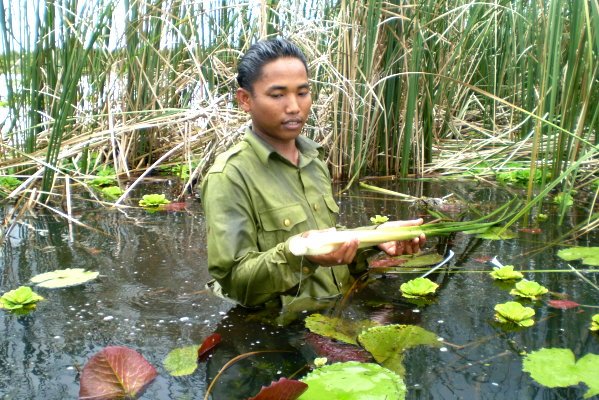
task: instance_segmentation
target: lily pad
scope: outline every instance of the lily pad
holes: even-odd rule
[[[483,232],[477,234],[476,237],[481,239],[492,240],[503,240],[512,239],[518,236],[514,232],[508,229],[504,229],[503,227],[492,227],[487,229]]]
[[[518,280],[523,278],[523,274],[518,271],[514,271],[514,265],[505,265],[501,267],[494,267],[492,272],[490,272],[491,278],[498,280]]]
[[[197,368],[197,354],[198,346],[189,346],[181,348],[177,348],[168,353],[163,362],[165,368],[170,375],[175,376],[183,376],[192,374]]]
[[[93,356],[85,365],[81,373],[79,399],[104,399],[137,398],[157,375],[156,369],[141,355],[134,350],[123,346],[108,346]]]
[[[358,336],[358,340],[359,344],[372,354],[375,360],[383,366],[402,376],[406,373],[402,363],[403,359],[403,352],[409,348],[421,345],[426,345],[438,347],[440,344],[435,334],[420,327],[413,325],[403,325],[394,324],[375,327],[369,329]]]
[[[369,320],[355,321],[344,319],[325,316],[317,313],[316,314],[312,314],[305,319],[305,325],[311,332],[347,343],[357,345],[356,337],[364,330],[374,326],[378,326],[378,324]]]
[[[0,298],[0,309],[12,310],[16,310],[26,308],[35,308],[35,303],[44,299],[43,297],[32,291],[31,287],[25,286],[21,286],[18,288],[10,291],[3,294]]]
[[[270,386],[262,388],[258,394],[254,397],[249,398],[248,400],[297,400],[301,394],[305,392],[308,388],[308,385],[303,382],[282,377],[277,381],[272,382]]]
[[[99,275],[99,272],[90,271],[86,271],[82,268],[68,268],[61,270],[57,270],[40,274],[31,278],[31,282],[40,287],[49,288],[60,288],[82,284],[94,279]]]
[[[443,256],[436,253],[431,253],[427,254],[419,254],[395,256],[391,257],[386,255],[381,257],[372,258],[369,262],[369,266],[373,268],[387,268],[401,266],[402,268],[409,267],[413,268],[429,266],[436,264],[443,260]]]
[[[562,249],[557,252],[558,257],[562,258],[563,260],[570,261],[581,259],[581,262],[586,265],[593,266],[599,266],[599,247],[571,247],[573,248]]]
[[[587,385],[589,389],[584,395],[586,399],[599,394],[599,359],[599,355],[590,353],[585,355],[576,362],[575,357],[570,349],[558,348],[544,348],[527,355],[523,361],[523,370],[529,373],[534,380],[540,384],[552,388],[574,386],[581,382]]]
[[[391,371],[377,364],[351,361],[343,363],[336,363],[316,369],[301,380],[308,385],[308,389],[298,400],[350,400],[383,399],[404,400],[406,393],[406,387],[403,379]]]
[[[526,298],[533,300],[537,300],[541,296],[547,293],[548,289],[534,281],[523,279],[515,284],[515,288],[510,291],[510,294]]]

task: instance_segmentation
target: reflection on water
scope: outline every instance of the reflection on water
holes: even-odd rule
[[[291,322],[273,313],[256,314],[237,309],[203,290],[209,278],[206,268],[205,239],[201,205],[190,202],[185,211],[150,214],[142,210],[87,210],[80,219],[94,230],[74,226],[74,242],[69,242],[69,228],[60,217],[39,214],[26,219],[12,230],[0,257],[0,293],[15,289],[37,273],[66,268],[82,268],[100,271],[100,278],[85,285],[62,289],[35,289],[46,298],[31,315],[17,316],[0,311],[0,399],[58,399],[78,397],[80,369],[92,355],[108,345],[124,345],[139,351],[160,373],[141,398],[146,399],[203,399],[209,380],[225,361],[243,352],[275,349],[281,352],[246,359],[222,377],[214,388],[215,400],[237,399],[256,392],[260,386],[280,377],[303,374],[316,353],[306,344],[302,321]],[[526,270],[568,268],[555,254],[557,247],[543,247],[587,215],[573,212],[562,226],[553,219],[542,224],[541,235],[519,234],[516,240],[488,241],[461,234],[442,240],[430,238],[427,247],[441,251],[451,248],[457,255],[448,268],[430,276],[442,286],[435,304],[418,307],[401,299],[399,285],[418,274],[372,275],[374,279],[351,298],[334,303],[331,313],[348,318],[377,320],[382,323],[417,324],[444,339],[441,348],[418,347],[408,350],[404,360],[409,399],[488,399],[581,398],[586,388],[547,389],[539,386],[521,371],[521,353],[548,347],[570,348],[578,358],[588,353],[599,354],[599,337],[587,329],[593,309],[553,310],[540,303],[534,304],[537,322],[533,328],[507,333],[493,323],[494,304],[511,300],[509,292],[494,283],[486,273],[477,272],[491,267],[484,261],[495,254],[505,264],[514,264]],[[354,190],[339,194],[343,223],[348,226],[367,225],[371,215],[382,214],[398,219],[410,218],[424,211],[392,197]],[[479,184],[437,183],[394,185],[388,188],[417,196],[442,197],[452,192],[464,207],[475,206],[487,212],[512,196],[505,191]],[[223,345],[207,366],[203,365],[191,376],[175,378],[168,375],[161,362],[172,349],[198,343],[216,330],[223,334]],[[528,273],[527,277],[582,304],[599,305],[599,294],[573,273]],[[595,232],[581,239],[580,245],[599,245]],[[284,321],[290,325],[278,328],[268,321]],[[597,284],[597,274],[588,274],[588,278]],[[297,309],[299,317],[308,314]],[[550,207],[543,212],[552,215]]]

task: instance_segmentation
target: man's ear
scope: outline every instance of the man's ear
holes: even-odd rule
[[[237,100],[240,106],[245,112],[249,112],[251,109],[251,94],[247,90],[242,88],[238,88],[236,94]]]

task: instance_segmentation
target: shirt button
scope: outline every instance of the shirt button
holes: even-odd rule
[[[313,209],[316,211],[318,211],[320,207],[318,207],[320,206],[316,203],[313,204]]]
[[[284,226],[288,227],[292,224],[291,223],[290,219],[285,219],[283,222]]]
[[[306,267],[304,267],[303,266],[302,271],[305,274],[309,274],[310,272],[310,268]]]

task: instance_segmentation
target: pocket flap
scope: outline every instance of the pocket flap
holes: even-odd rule
[[[307,220],[307,218],[303,208],[300,204],[295,204],[275,209],[267,210],[260,213],[260,220],[265,231],[275,231],[277,230],[290,231],[298,224]]]

